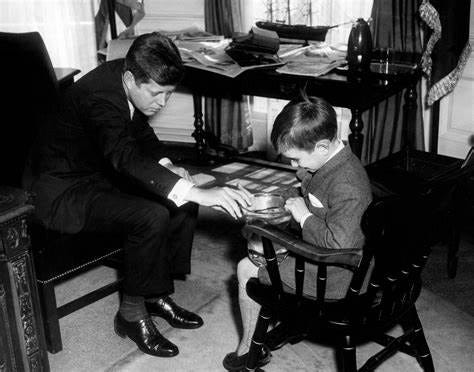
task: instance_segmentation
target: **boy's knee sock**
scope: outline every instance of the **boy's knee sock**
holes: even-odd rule
[[[148,314],[145,305],[143,296],[132,296],[124,294],[120,307],[119,311],[123,318],[127,321],[131,322],[140,320],[145,318]]]
[[[241,341],[237,349],[237,354],[239,356],[248,352],[250,347],[251,341],[256,325],[261,306],[256,302],[251,299],[247,294],[246,289],[246,283],[239,283],[239,302],[241,315],[243,326],[243,333]]]

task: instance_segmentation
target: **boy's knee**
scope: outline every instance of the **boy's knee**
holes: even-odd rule
[[[239,262],[237,268],[237,275],[239,283],[239,285],[245,286],[246,283],[250,278],[259,276],[258,275],[258,267],[253,264],[250,260],[250,259],[246,257]]]

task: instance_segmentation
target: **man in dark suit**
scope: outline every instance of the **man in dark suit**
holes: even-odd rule
[[[177,48],[168,38],[158,33],[141,35],[134,42],[124,59],[104,63],[84,76],[67,91],[60,109],[59,119],[52,122],[34,160],[30,189],[36,193],[36,213],[39,220],[49,229],[70,233],[84,231],[123,234],[125,256],[123,298],[115,320],[115,329],[118,335],[131,338],[143,352],[156,356],[169,357],[178,354],[178,348],[158,332],[149,315],[162,316],[175,328],[198,328],[204,323],[199,316],[176,305],[168,295],[173,292],[173,276],[190,273],[190,256],[198,204],[223,209],[236,218],[241,216],[240,206],[249,204],[249,194],[244,191],[228,188],[201,189],[195,185],[186,170],[176,166],[164,156],[164,149],[146,120],[161,109],[183,76],[184,68]]]

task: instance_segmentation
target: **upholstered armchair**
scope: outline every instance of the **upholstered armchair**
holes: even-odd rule
[[[22,176],[25,165],[37,137],[44,134],[48,120],[54,120],[59,94],[58,84],[52,64],[40,34],[36,32],[29,33],[0,33],[1,67],[3,74],[4,97],[0,102],[2,115],[0,141],[1,184],[16,187],[22,187]],[[62,349],[59,319],[104,297],[118,289],[120,282],[116,281],[58,307],[54,289],[56,284],[120,255],[121,249],[120,237],[91,234],[63,234],[48,230],[33,220],[30,225],[35,268],[48,351],[55,353]],[[34,204],[34,195],[29,195],[30,203]]]

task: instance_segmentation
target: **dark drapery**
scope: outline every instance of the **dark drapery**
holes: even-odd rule
[[[205,98],[205,111],[206,135],[208,142],[211,146],[219,144],[229,145],[238,150],[246,150],[252,143],[252,133],[249,118],[248,109],[244,103],[242,95],[237,97],[215,98]],[[207,31],[217,35],[223,35],[227,38],[231,37],[234,32],[241,32],[241,14],[239,1],[225,0],[205,0],[205,27]]]
[[[374,44],[374,48],[390,48],[395,52],[410,52],[421,53],[422,49],[421,40],[421,24],[418,13],[418,8],[421,2],[420,0],[374,0],[372,15],[373,22],[371,26]],[[401,149],[403,113],[402,107],[404,103],[403,94],[401,93],[391,97],[363,115],[363,120],[365,124],[364,133],[365,137],[362,156],[363,163],[367,164],[382,158]],[[417,103],[418,107],[414,131],[415,135],[414,143],[417,149],[424,149],[424,140],[422,115],[421,84],[417,85]]]

